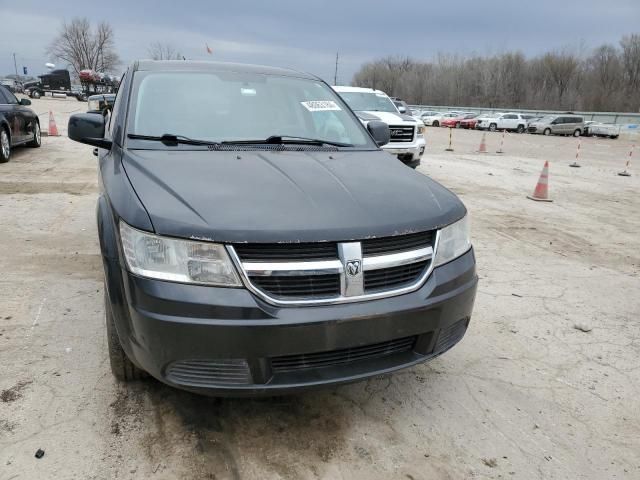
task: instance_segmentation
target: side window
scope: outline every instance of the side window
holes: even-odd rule
[[[4,94],[5,91],[3,86],[0,86],[0,104],[8,104],[8,101]]]
[[[574,119],[575,123],[583,123],[583,118],[581,117],[577,117]]]
[[[516,119],[519,118],[515,115],[505,115],[504,118],[507,119]]]
[[[116,96],[114,104],[113,109],[108,116],[107,120],[108,122],[108,126],[109,138],[113,138],[115,132],[114,132],[117,116],[123,102],[125,86],[125,81],[127,76],[129,72],[128,71],[121,77],[120,87]]]
[[[0,104],[13,104],[15,105],[19,103],[17,99],[13,93],[5,87],[4,86],[0,86]]]

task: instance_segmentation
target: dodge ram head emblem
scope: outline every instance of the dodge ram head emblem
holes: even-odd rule
[[[361,261],[359,260],[351,260],[346,262],[346,270],[348,275],[351,276],[355,276],[359,274],[361,266]]]
[[[400,136],[403,134],[403,130],[397,129],[391,129],[390,132],[390,136],[395,137]]]

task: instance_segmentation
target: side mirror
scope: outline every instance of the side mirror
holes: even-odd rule
[[[390,141],[390,131],[389,127],[386,123],[379,121],[371,121],[367,123],[367,128],[370,133],[378,146],[382,146],[388,144]]]
[[[406,107],[402,106],[399,106],[398,109],[399,113],[405,114],[406,112],[407,114],[407,110]]]
[[[68,123],[68,137],[75,141],[101,148],[110,150],[112,145],[111,141],[104,138],[105,128],[105,119],[102,115],[98,115],[89,113],[79,113],[71,116]]]
[[[25,106],[31,105],[31,101],[28,99],[23,98],[21,99],[20,100],[20,105]]]

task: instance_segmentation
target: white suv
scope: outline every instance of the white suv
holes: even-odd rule
[[[425,127],[420,122],[410,115],[401,114],[392,101],[383,91],[367,88],[344,86],[333,86],[333,88],[351,108],[365,126],[370,121],[377,120],[388,124],[390,129],[390,142],[381,148],[395,155],[404,163],[413,168],[417,167],[420,163],[420,159],[425,150],[426,143],[423,135]]]
[[[512,130],[521,133],[525,132],[527,128],[529,119],[532,116],[513,113],[502,113],[500,114],[495,114],[492,116],[483,116],[479,117],[475,127],[478,129],[486,129],[491,131],[502,130]]]

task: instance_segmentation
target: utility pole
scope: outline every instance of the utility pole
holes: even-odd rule
[[[339,55],[339,52],[336,52],[335,70],[334,77],[334,85],[337,85],[338,65]]]
[[[16,77],[18,77],[18,74],[16,60],[16,55],[17,54],[13,53],[14,66]]]

